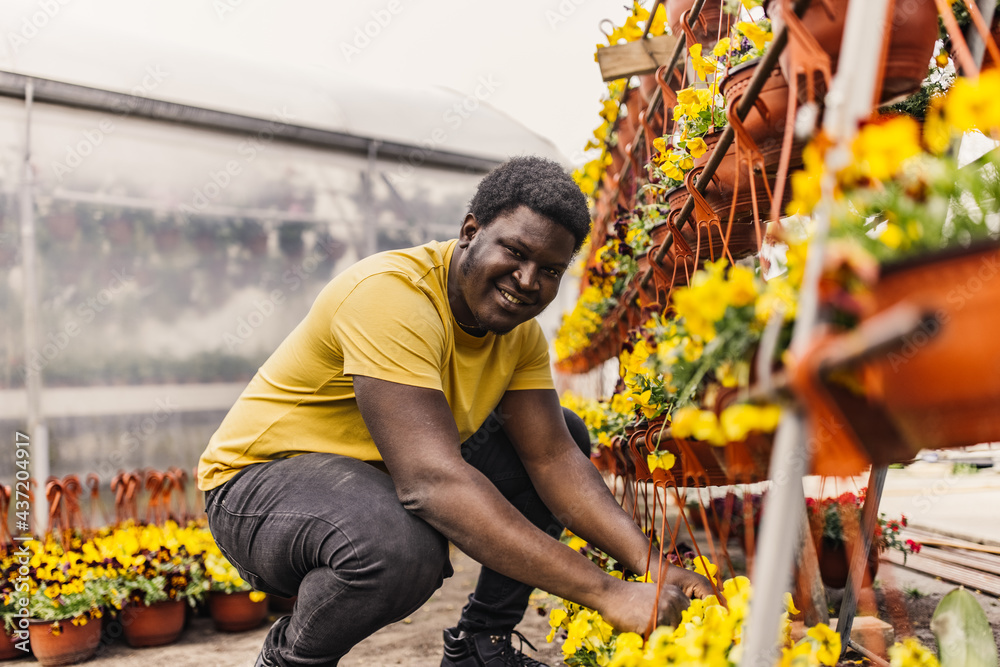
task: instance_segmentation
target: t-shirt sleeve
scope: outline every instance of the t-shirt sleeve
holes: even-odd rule
[[[443,323],[429,296],[401,274],[382,273],[370,276],[359,282],[334,313],[331,323],[331,333],[342,351],[344,376],[361,375],[408,385],[442,390],[442,366],[444,358],[445,338]]]
[[[551,374],[548,345],[540,326],[537,321],[533,320],[525,325],[530,327],[524,339],[519,360],[507,389],[512,390],[547,389],[554,389],[554,383]]]

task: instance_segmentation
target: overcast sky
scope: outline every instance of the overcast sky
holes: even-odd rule
[[[499,3],[476,0],[106,0],[3,0],[0,18],[3,41],[0,68],[12,68],[34,56],[72,44],[74,48],[119,49],[123,68],[143,56],[145,45],[191,48],[284,67],[353,75],[382,82],[446,87],[464,95],[472,95],[484,80],[492,84],[488,102],[551,141],[576,165],[582,161],[581,149],[598,121],[599,99],[604,89],[593,55],[595,44],[603,38],[598,26],[603,17],[621,22],[625,15],[624,3],[604,0],[507,0]]]

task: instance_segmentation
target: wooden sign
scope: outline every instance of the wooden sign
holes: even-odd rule
[[[624,44],[604,47],[597,50],[597,57],[603,80],[608,81],[625,77],[653,72],[661,65],[668,64],[678,38],[671,35],[663,35],[652,38],[646,38]]]

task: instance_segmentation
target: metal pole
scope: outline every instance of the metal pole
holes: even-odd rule
[[[375,254],[378,250],[378,222],[376,218],[375,193],[374,188],[377,171],[377,154],[379,143],[374,141],[368,146],[367,163],[367,169],[365,173],[366,219],[366,257]]]
[[[839,143],[828,154],[822,201],[815,214],[815,231],[810,243],[790,350],[794,356],[800,356],[812,337],[818,314],[818,282],[822,267],[824,247],[830,224],[829,207],[833,195],[834,175],[850,158],[849,143],[859,120],[870,114],[873,104],[889,0],[850,0],[837,72],[826,100],[825,131]],[[806,420],[799,410],[790,410],[779,426],[771,459],[772,495],[762,518],[760,549],[753,581],[754,591],[745,637],[745,649],[741,665],[745,667],[772,665],[778,652],[779,622],[783,593],[790,588],[792,566],[797,537],[799,507],[804,501],[802,479],[808,471],[811,457]]]
[[[863,506],[860,528],[860,538],[855,545],[854,552],[850,555],[849,568],[838,620],[837,631],[841,638],[842,654],[846,653],[850,640],[859,594],[872,545],[879,507],[888,470],[887,466],[874,466],[870,471],[867,494]]]
[[[33,518],[38,534],[45,531],[48,509],[44,491],[45,482],[49,475],[49,458],[48,435],[41,402],[42,386],[42,367],[39,346],[39,307],[37,273],[37,255],[33,192],[33,174],[31,162],[31,120],[34,92],[33,79],[28,79],[25,88],[25,118],[24,155],[20,199],[20,226],[22,253],[24,333],[24,370],[27,405],[27,429],[31,444],[30,469],[37,484],[34,496]]]

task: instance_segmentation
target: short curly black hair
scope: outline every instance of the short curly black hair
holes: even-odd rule
[[[586,197],[570,176],[558,163],[544,158],[532,156],[513,157],[492,170],[479,184],[476,192],[469,205],[469,210],[482,226],[486,226],[499,216],[514,210],[523,204],[539,215],[545,216],[570,231],[575,240],[574,252],[579,249],[590,231],[591,220]]]

